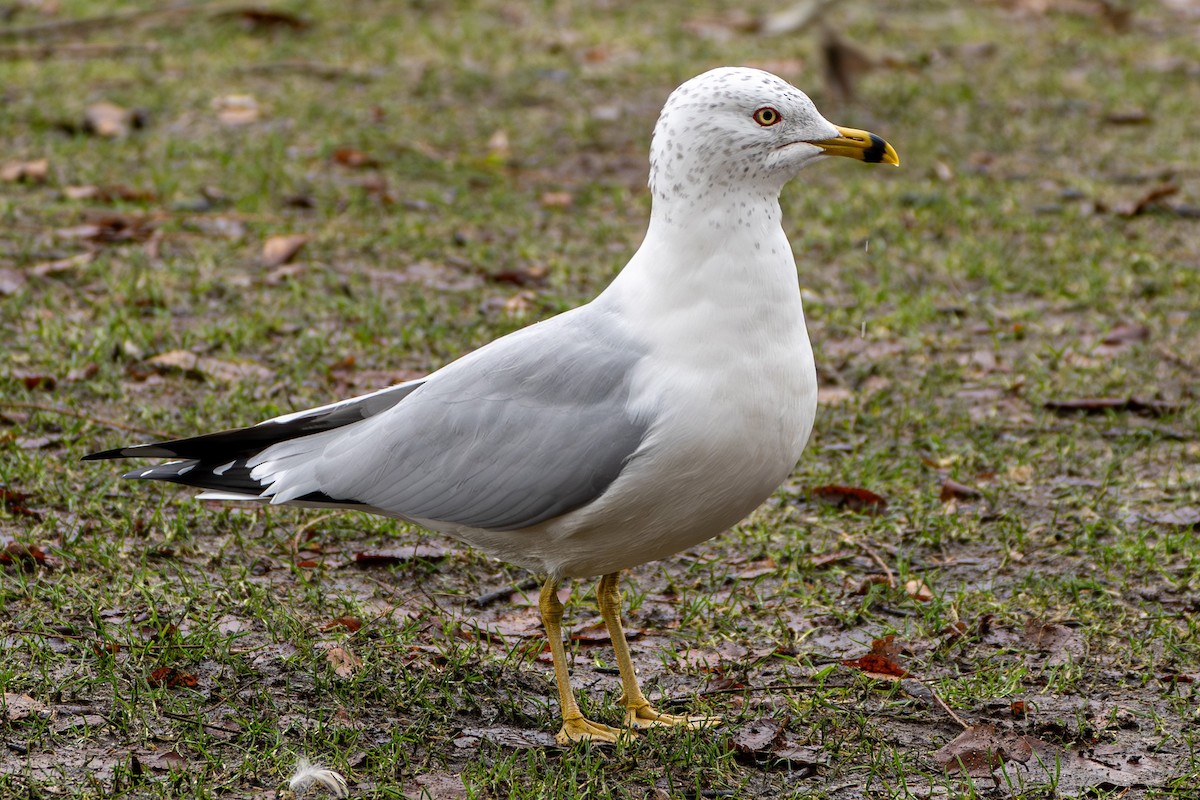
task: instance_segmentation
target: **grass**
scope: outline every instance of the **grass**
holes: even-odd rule
[[[999,4],[863,4],[829,10],[825,21],[856,46],[899,63],[859,77],[855,99],[839,98],[822,79],[818,34],[763,35],[743,24],[778,9],[770,4],[526,6],[486,3],[281,3],[310,27],[254,29],[202,9],[94,31],[89,42],[157,44],[151,56],[0,60],[2,162],[49,160],[45,183],[0,183],[0,449],[0,486],[28,497],[0,506],[0,539],[42,547],[44,564],[0,567],[0,690],[40,704],[29,716],[0,710],[0,796],[257,796],[280,791],[301,755],[348,776],[354,796],[505,797],[1149,797],[1188,796],[1197,778],[1197,591],[1200,563],[1195,527],[1156,521],[1200,506],[1198,179],[1194,123],[1198,20],[1160,4],[1130,3],[1132,26],[1117,32],[1095,5],[1051,3],[1046,14]],[[667,561],[635,569],[624,587],[636,661],[652,701],[724,717],[715,732],[656,732],[612,748],[547,746],[558,710],[529,591],[479,609],[473,599],[527,577],[452,543],[414,559],[404,549],[439,540],[376,518],[206,506],[171,488],[123,484],[112,465],[79,463],[81,454],[132,440],[230,427],[418,376],[501,334],[585,301],[602,288],[637,245],[646,221],[645,154],[655,114],[671,87],[712,65],[762,64],[807,89],[831,120],[884,134],[901,152],[901,171],[832,164],[806,172],[783,196],[826,397],[808,453],[778,495],[733,532]],[[1039,769],[1009,761],[990,779],[945,772],[931,756],[963,730],[929,695],[930,688],[968,724],[985,723],[1129,767],[1119,774],[1069,759]],[[569,647],[584,712],[612,721],[619,691],[610,648],[584,636]],[[145,110],[147,126],[115,140],[71,132],[98,100]],[[892,633],[913,681],[880,681],[842,664]],[[807,489],[831,483],[865,487],[890,501],[884,515],[860,515],[814,503]],[[1170,404],[1166,413],[1055,414],[1045,401],[1129,396]],[[69,229],[113,215],[152,226],[152,238],[111,244],[83,241]],[[152,368],[153,356],[183,349],[250,369],[199,376]],[[259,255],[271,235],[309,234],[295,267],[264,268]],[[260,118],[242,127],[222,124],[213,104],[230,95],[252,95]],[[583,631],[598,616],[590,586],[576,586],[568,622]],[[137,189],[143,200],[70,199],[69,186]],[[124,5],[63,1],[57,18],[96,16]],[[980,489],[979,499],[941,500],[945,477]],[[395,553],[391,566],[355,567],[356,552]],[[1136,203],[1164,183],[1176,193],[1139,210]],[[339,164],[338,150],[361,152],[374,166]],[[754,745],[754,725],[778,724],[773,741]],[[9,24],[45,22],[34,6]],[[904,591],[909,581],[927,584],[925,602]],[[1104,343],[1121,324],[1146,330]],[[1036,639],[1046,623],[1062,646]],[[44,265],[92,253],[60,270]],[[1135,110],[1145,124],[1113,122]]]

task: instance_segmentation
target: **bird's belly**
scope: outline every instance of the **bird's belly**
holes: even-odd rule
[[[546,571],[568,578],[604,574],[662,558],[707,540],[731,527],[760,505],[790,475],[806,444],[815,416],[816,386],[806,338],[800,352],[780,364],[741,365],[726,372],[725,379],[713,385],[710,372],[704,391],[682,379],[675,382],[682,390],[619,478],[598,501],[547,524],[544,531],[522,531],[544,539],[537,548]]]

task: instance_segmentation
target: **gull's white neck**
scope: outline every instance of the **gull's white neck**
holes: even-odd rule
[[[657,196],[646,236],[639,250],[598,301],[619,303],[624,312],[647,320],[663,315],[689,315],[701,325],[705,317],[747,321],[746,335],[771,337],[780,333],[779,326],[804,328],[795,261],[782,226],[777,193],[727,191],[718,195],[672,201]]]

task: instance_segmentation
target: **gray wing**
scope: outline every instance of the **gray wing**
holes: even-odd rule
[[[633,369],[645,352],[615,324],[606,324],[602,311],[581,308],[499,339],[430,376],[400,403],[355,425],[274,445],[249,462],[252,477],[269,486],[263,493],[282,503],[316,493],[338,501],[361,504],[410,519],[494,530],[514,530],[534,525],[582,506],[598,497],[618,476],[643,439],[649,423],[635,419],[627,409]]]

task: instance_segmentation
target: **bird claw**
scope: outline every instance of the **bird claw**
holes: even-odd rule
[[[722,721],[720,717],[699,715],[676,715],[658,712],[651,705],[647,704],[627,709],[625,724],[629,729],[642,729],[654,727],[680,727],[690,730],[696,730],[719,726]]]
[[[632,731],[619,729],[596,723],[581,716],[573,719],[565,719],[560,730],[556,735],[556,741],[561,747],[572,743],[586,740],[600,743],[615,744],[619,738],[633,736]]]

